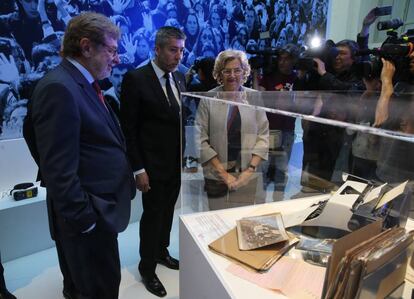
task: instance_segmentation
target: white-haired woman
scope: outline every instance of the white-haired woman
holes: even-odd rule
[[[209,200],[210,209],[233,207],[258,202],[256,186],[258,175],[256,171],[261,161],[268,158],[268,121],[264,112],[245,105],[233,105],[221,102],[201,100],[196,117],[200,135],[200,162],[202,163],[205,181],[205,187]],[[220,85],[211,91],[218,92],[216,97],[226,99],[236,102],[245,101],[252,97],[253,89],[243,87],[250,73],[250,67],[245,53],[238,50],[226,50],[219,53],[214,65],[213,76]],[[241,192],[230,192],[239,190]]]

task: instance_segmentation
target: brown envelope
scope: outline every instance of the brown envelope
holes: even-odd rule
[[[236,227],[218,239],[209,244],[209,248],[217,253],[231,258],[256,270],[261,271],[267,270],[286,252],[295,244],[299,241],[294,235],[288,233],[290,237],[289,241],[287,241],[252,250],[240,250],[238,246],[237,234]]]

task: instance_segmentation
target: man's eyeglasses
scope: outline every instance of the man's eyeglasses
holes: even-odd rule
[[[107,51],[112,57],[116,57],[118,54],[118,49],[117,47],[113,47],[108,45],[104,43],[100,43]]]
[[[242,73],[243,75],[243,69],[239,68],[234,68],[236,69],[223,69],[221,72],[222,74],[226,76],[230,76],[232,73],[237,76],[241,75]]]

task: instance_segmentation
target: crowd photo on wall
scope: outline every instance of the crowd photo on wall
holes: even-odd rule
[[[111,77],[102,86],[106,98],[115,111],[119,105],[120,84],[123,76],[127,71],[147,64],[153,57],[155,33],[158,28],[167,25],[181,28],[186,34],[185,52],[179,70],[184,73],[195,63],[204,57],[216,57],[218,53],[226,49],[234,49],[244,51],[258,50],[270,47],[281,47],[289,43],[301,45],[314,35],[324,36],[325,32],[328,0],[200,0],[8,0],[0,2],[0,140],[18,138],[22,137],[22,125],[27,110],[26,106],[36,83],[44,74],[58,65],[61,60],[59,53],[64,30],[70,19],[84,11],[92,11],[105,14],[121,29],[122,37],[118,48],[121,63],[114,68]]]

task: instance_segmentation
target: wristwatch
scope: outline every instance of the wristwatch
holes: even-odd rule
[[[248,168],[251,169],[254,173],[256,171],[257,167],[255,165],[249,164]]]

